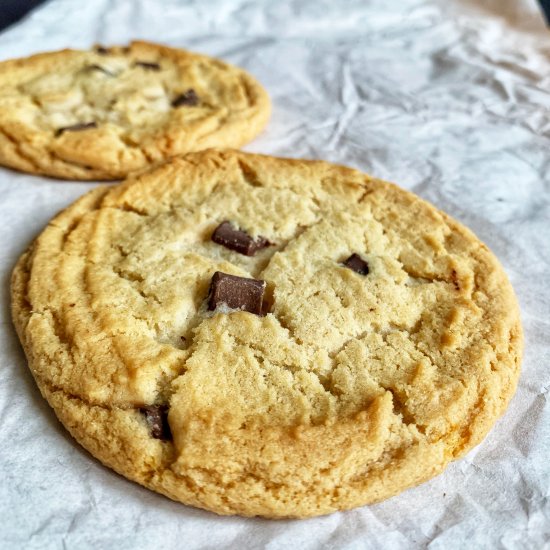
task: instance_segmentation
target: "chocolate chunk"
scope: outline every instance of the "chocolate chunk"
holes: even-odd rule
[[[167,419],[168,411],[168,406],[164,405],[150,405],[141,408],[140,412],[145,415],[146,420],[149,426],[151,436],[156,439],[165,440],[171,440],[172,436],[169,424]]]
[[[258,250],[268,247],[271,243],[263,237],[259,236],[254,239],[244,231],[234,228],[232,224],[228,221],[224,221],[216,228],[211,238],[212,241],[234,251],[247,256],[254,256]]]
[[[56,137],[62,134],[63,132],[68,131],[80,131],[97,127],[97,123],[95,122],[89,122],[87,123],[78,123],[74,125],[65,127],[58,128],[55,133]]]
[[[136,61],[133,66],[138,66],[148,70],[159,71],[160,71],[161,67],[158,63],[154,62]]]
[[[190,89],[185,92],[177,96],[172,102],[172,107],[189,106],[195,106],[199,103],[199,99],[194,89]]]
[[[358,254],[354,253],[347,259],[342,263],[347,267],[352,270],[362,275],[367,275],[369,272],[369,268],[368,263],[361,258]]]
[[[106,75],[112,77],[116,75],[113,73],[101,66],[96,64],[91,64],[93,65],[86,66],[85,69],[89,71],[98,71]]]
[[[266,281],[240,277],[217,271],[213,275],[210,287],[210,294],[208,304],[208,310],[212,311],[216,309],[219,305],[224,304],[231,309],[238,309],[258,315],[262,315],[262,309],[263,297],[266,286]]]
[[[97,53],[101,55],[107,55],[109,54],[109,50],[106,48],[102,46],[96,46],[95,50],[96,52]]]

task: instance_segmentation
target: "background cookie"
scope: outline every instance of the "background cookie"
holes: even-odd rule
[[[511,286],[494,256],[470,231],[412,194],[348,168],[312,161],[286,160],[227,151],[207,151],[178,158],[115,187],[95,189],[54,219],[15,267],[12,286],[14,321],[39,387],[71,434],[94,455],[123,475],[176,500],[218,512],[275,517],[312,516],[380,500],[438,474],[450,462],[479,442],[504,410],[519,377],[522,336],[518,308]],[[247,312],[228,309],[243,286],[231,279],[224,289],[217,273],[232,275],[263,291],[264,307],[253,298],[241,305]]]
[[[171,156],[215,146],[240,147],[254,138],[266,125],[270,112],[270,102],[265,90],[246,72],[216,59],[181,50],[144,42],[132,42],[129,47],[97,48],[91,51],[63,50],[0,63],[0,163],[19,170],[62,178],[88,180],[123,178],[130,172]]]

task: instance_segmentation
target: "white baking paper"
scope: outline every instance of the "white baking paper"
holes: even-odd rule
[[[41,397],[28,371],[9,314],[9,276],[16,259],[51,216],[95,185],[57,181],[0,169],[0,547],[34,549],[271,549],[476,549],[480,548],[529,549],[550,548],[550,39],[534,0],[296,0],[292,1],[206,0],[96,0],[84,1],[54,0],[0,35],[0,59],[53,49],[117,43],[140,38],[193,49],[245,67],[266,86],[274,102],[273,117],[266,131],[246,150],[286,156],[322,158],[351,165],[415,191],[469,226],[501,259],[520,298],[526,339],[525,357],[518,391],[507,412],[481,445],[437,478],[378,505],[304,521],[277,521],[224,517],[178,504],[137,486],[105,468],[71,440]]]

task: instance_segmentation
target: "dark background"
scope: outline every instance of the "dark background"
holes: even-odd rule
[[[0,30],[10,25],[18,20],[25,15],[28,11],[41,4],[45,0],[0,0]]]
[[[0,30],[1,30],[17,21],[26,14],[30,10],[44,2],[44,0],[0,0]],[[539,0],[546,17],[546,21],[550,24],[550,0]]]

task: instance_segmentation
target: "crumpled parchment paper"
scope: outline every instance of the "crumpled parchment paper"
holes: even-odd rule
[[[304,521],[276,521],[223,517],[180,505],[133,484],[105,468],[72,441],[38,393],[11,324],[9,309],[9,275],[17,257],[52,216],[95,184],[56,181],[0,169],[0,547],[38,549],[161,549],[246,548],[430,549],[481,548],[529,549],[550,547],[550,37],[534,0],[341,0],[248,1],[244,0],[96,0],[89,2],[54,0],[0,35],[0,59],[65,47],[89,47],[93,42],[122,43],[137,37],[193,49],[241,65],[259,78],[271,94],[275,109],[270,126],[247,150],[288,156],[322,158],[351,165],[415,191],[469,226],[500,257],[520,298],[527,347],[518,391],[507,412],[482,444],[436,479],[378,505]]]

